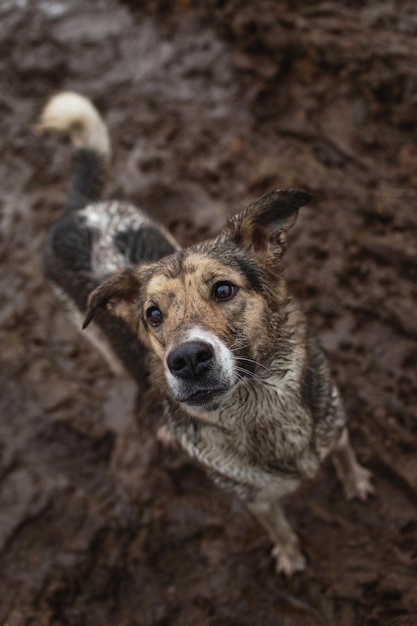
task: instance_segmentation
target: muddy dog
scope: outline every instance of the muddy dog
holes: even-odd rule
[[[140,343],[151,350],[154,383],[165,398],[167,427],[184,449],[201,462],[218,484],[240,496],[270,535],[277,570],[289,575],[306,567],[298,540],[282,511],[281,498],[295,491],[302,482],[314,477],[324,459],[330,455],[348,498],[355,496],[365,499],[372,491],[369,471],[360,466],[350,445],[343,407],[324,356],[296,301],[289,295],[282,267],[288,229],[295,223],[299,208],[311,200],[308,192],[294,189],[271,191],[230,220],[216,238],[182,250],[167,232],[136,208],[120,202],[98,202],[103,176],[110,157],[110,145],[105,125],[89,101],[75,94],[65,93],[53,98],[42,113],[40,128],[69,132],[76,149],[76,167],[64,216],[51,228],[45,256],[46,272],[78,320],[85,314],[84,326],[96,326],[92,338],[115,368],[120,361],[136,376],[141,358]]]

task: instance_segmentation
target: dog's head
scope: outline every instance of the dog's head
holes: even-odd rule
[[[162,362],[168,389],[175,400],[194,410],[211,411],[219,407],[235,386],[247,377],[256,376],[270,355],[271,346],[284,318],[287,295],[282,274],[281,260],[285,247],[287,230],[295,223],[299,207],[309,203],[310,195],[303,190],[279,190],[266,195],[230,220],[217,238],[177,252],[155,263],[146,263],[123,269],[111,276],[90,294],[88,311],[84,327],[88,325],[98,307],[105,307],[113,314],[125,320],[143,342],[155,352]]]

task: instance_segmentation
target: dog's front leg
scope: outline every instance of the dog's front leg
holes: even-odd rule
[[[343,485],[346,496],[349,499],[356,497],[364,500],[375,491],[371,483],[371,473],[365,468],[358,463],[357,459],[349,440],[349,435],[347,429],[345,428],[339,440],[331,454],[331,458],[337,472],[339,478]]]
[[[290,576],[296,572],[304,570],[306,565],[306,560],[301,551],[299,541],[296,535],[292,529],[285,515],[275,489],[266,488],[259,491],[253,499],[247,503],[249,509],[268,533],[274,544],[272,554],[276,561],[276,568],[277,572]]]

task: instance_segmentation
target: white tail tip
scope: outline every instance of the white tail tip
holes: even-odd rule
[[[51,98],[43,111],[36,129],[39,133],[48,130],[63,132],[67,132],[70,136],[74,146],[78,148],[87,148],[99,153],[103,157],[108,160],[111,154],[110,142],[107,128],[97,110],[88,99],[74,92],[62,92]]]

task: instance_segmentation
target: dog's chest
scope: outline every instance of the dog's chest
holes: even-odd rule
[[[300,479],[314,474],[318,466],[318,460],[311,448],[312,430],[312,418],[300,402],[297,383],[289,377],[285,380],[272,378],[261,384],[252,382],[238,387],[220,410],[202,415],[193,420],[183,411],[175,411],[169,415],[170,424],[182,446],[191,454],[213,470],[234,480],[260,485],[284,478]]]

